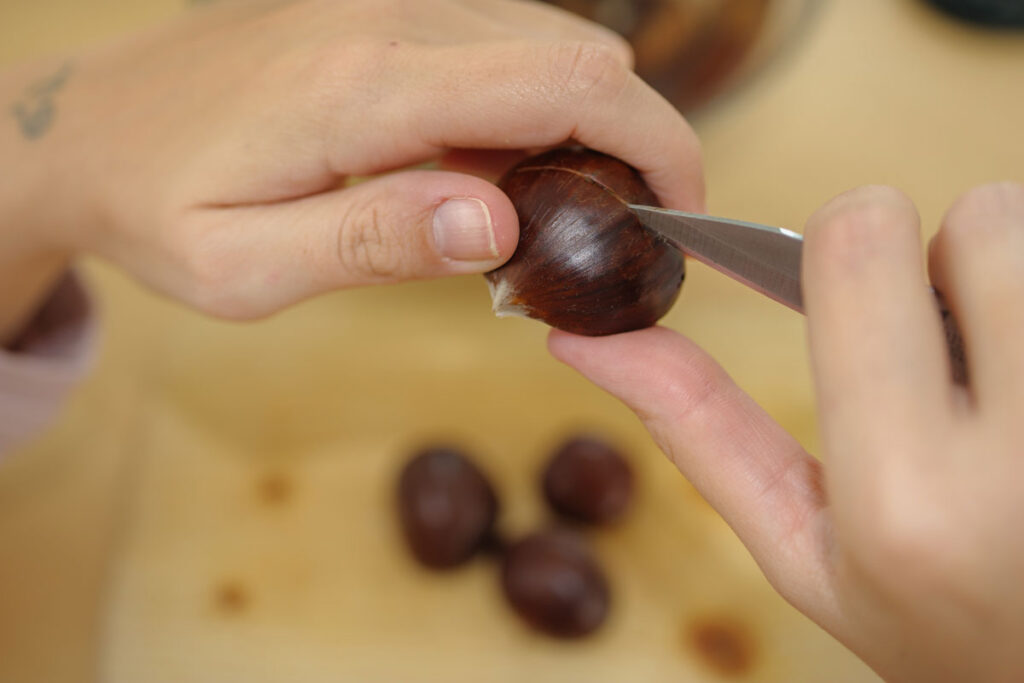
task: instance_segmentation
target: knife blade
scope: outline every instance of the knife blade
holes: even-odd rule
[[[688,255],[799,312],[804,312],[800,280],[803,239],[801,235],[785,229],[741,221],[640,205],[629,205],[645,226]]]

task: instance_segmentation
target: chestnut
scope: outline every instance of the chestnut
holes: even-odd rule
[[[604,440],[593,436],[577,436],[566,441],[555,451],[542,475],[542,487],[546,500],[555,511],[574,520],[591,524],[607,524],[621,518],[631,502],[633,487],[633,477],[632,470],[620,451]]]
[[[628,204],[657,205],[657,198],[634,168],[608,155],[584,148],[560,148],[526,159],[509,170],[497,185],[510,197],[520,220],[519,246],[507,263],[486,274],[497,316],[520,315],[539,319],[554,327],[578,334],[593,336],[613,334],[651,326],[670,309],[678,296],[685,273],[682,253],[642,226]]]
[[[484,474],[461,452],[451,447],[431,447],[419,451],[405,466],[400,476],[397,491],[400,522],[407,542],[413,554],[423,564],[436,570],[455,567],[467,561],[490,541],[498,507],[494,490]]]
[[[503,559],[501,581],[506,598],[517,614],[530,626],[549,635],[566,638],[576,638],[592,633],[605,621],[609,610],[610,596],[608,582],[582,537],[568,530],[561,529],[536,532],[520,540],[509,547]]]

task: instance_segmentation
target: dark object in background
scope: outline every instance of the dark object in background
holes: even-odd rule
[[[409,461],[401,473],[398,488],[398,503],[400,519],[405,537],[415,557],[426,566],[437,569],[452,568],[466,562],[489,541],[497,512],[497,498],[491,485],[483,474],[465,455],[453,448],[437,447],[422,450]]]
[[[933,5],[959,18],[980,24],[992,26],[1024,28],[1024,0],[927,0]]]
[[[620,452],[606,441],[593,437],[582,436],[567,440],[554,454],[543,473],[542,484],[545,497],[553,509],[571,519],[592,524],[607,524],[620,518],[630,505],[633,489],[633,475],[628,463]]]
[[[525,315],[566,331],[594,337],[650,327],[672,307],[682,286],[685,269],[682,254],[641,225],[626,203],[656,205],[658,200],[637,171],[620,160],[593,150],[563,147],[527,159],[514,166],[497,184],[511,199],[520,220],[519,245],[509,262],[486,274],[496,315]]]
[[[566,530],[550,530],[532,534],[514,544],[508,549],[504,558],[501,578],[505,596],[518,615],[534,628],[550,635],[566,638],[582,637],[593,632],[605,621],[610,606],[610,595],[607,580],[581,536]]]
[[[545,1],[604,25],[620,34],[630,42],[636,55],[635,72],[685,113],[712,99],[740,68],[760,36],[770,10],[780,0],[545,0]]]

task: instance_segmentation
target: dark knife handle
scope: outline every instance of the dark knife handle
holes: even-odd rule
[[[947,305],[943,296],[938,290],[933,290],[941,317],[950,358],[954,382],[960,385],[966,385],[968,378],[964,344],[956,319]]]

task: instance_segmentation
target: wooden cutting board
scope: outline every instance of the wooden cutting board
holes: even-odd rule
[[[98,368],[51,432],[0,465],[0,680],[138,682],[317,681],[874,681],[873,674],[773,593],[743,549],[716,515],[662,457],[630,413],[547,356],[540,323],[492,318],[483,281],[479,276],[327,295],[257,325],[212,322],[153,296],[101,264],[89,262],[85,270],[105,309],[105,344]],[[812,32],[759,82],[694,119],[704,143],[712,212],[797,228],[829,196],[863,182],[898,184],[918,201],[928,234],[953,195],[985,179],[1024,178],[1024,162],[1014,144],[1024,109],[1022,39],[973,31],[938,18],[912,0],[828,3]],[[412,563],[399,542],[392,507],[394,475],[412,448],[435,439],[463,443],[494,478],[503,502],[502,525],[516,535],[546,522],[535,479],[545,454],[560,438],[578,429],[597,429],[629,452],[638,475],[637,505],[621,525],[589,536],[613,584],[613,611],[607,626],[593,639],[569,645],[533,635],[502,605],[494,566],[483,560],[450,575],[427,574]],[[802,318],[695,264],[681,299],[664,323],[696,338],[808,448],[818,448]],[[0,9],[0,58],[6,61],[119,31],[181,10],[172,2],[33,3],[13,0]]]

